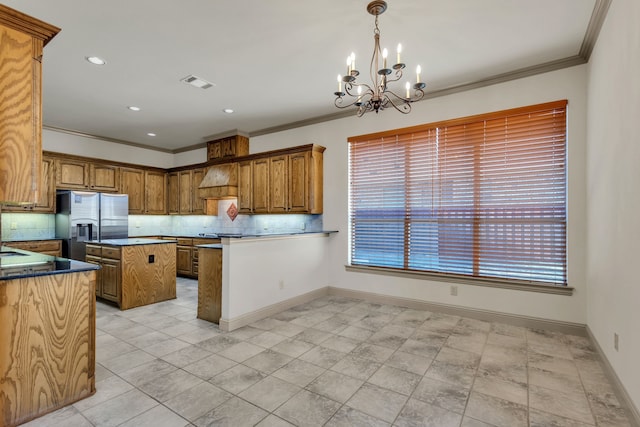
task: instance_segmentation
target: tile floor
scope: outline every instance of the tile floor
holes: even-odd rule
[[[122,312],[99,301],[97,311],[96,395],[27,424],[32,426],[121,426],[134,427],[229,426],[470,426],[626,426],[630,425],[605,376],[591,343],[585,338],[429,312],[336,297],[323,297],[230,333],[221,333],[215,324],[196,319],[197,280],[178,279],[178,299]]]

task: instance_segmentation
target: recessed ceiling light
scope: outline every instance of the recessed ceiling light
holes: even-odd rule
[[[234,113],[234,110],[229,108],[224,108],[226,109],[221,110],[225,113],[229,114]]]
[[[155,137],[156,135],[157,134],[150,132],[146,134],[148,135],[146,136]]]
[[[133,106],[128,106],[127,108],[132,111],[140,111],[141,109],[139,107]]]
[[[95,65],[105,65],[106,63],[107,62],[103,59],[95,56],[88,56],[84,58],[89,62]]]

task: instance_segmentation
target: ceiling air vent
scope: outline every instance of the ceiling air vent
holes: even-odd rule
[[[214,86],[214,84],[207,81],[198,77],[193,75],[190,75],[186,77],[180,80],[180,81],[198,88],[205,89],[207,89],[213,86]]]

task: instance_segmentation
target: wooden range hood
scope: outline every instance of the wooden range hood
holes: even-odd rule
[[[220,199],[237,198],[238,192],[238,164],[234,162],[211,166],[208,170],[199,187],[199,197],[206,199]]]

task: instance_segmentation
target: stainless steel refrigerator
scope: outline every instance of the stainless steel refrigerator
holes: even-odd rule
[[[87,240],[95,240],[128,238],[128,195],[64,190],[66,191],[58,191],[56,196],[57,210],[55,221],[56,227],[56,238],[62,239],[62,247],[63,257],[84,261],[86,252],[85,247]]]

